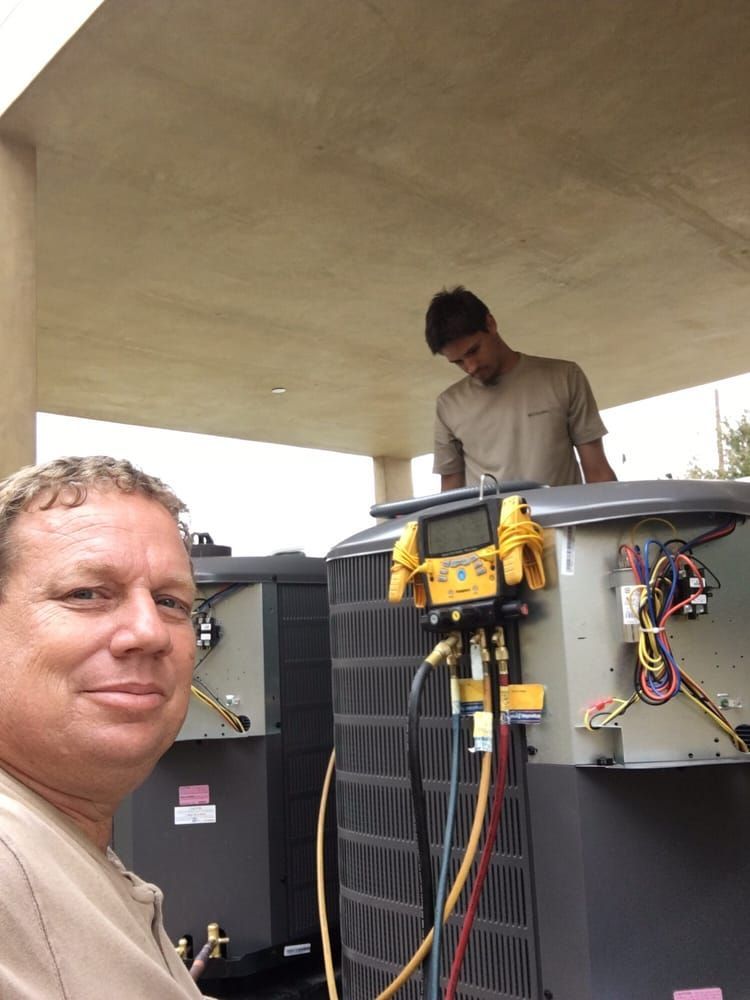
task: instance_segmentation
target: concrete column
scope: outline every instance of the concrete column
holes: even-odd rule
[[[24,465],[35,462],[36,387],[37,383],[35,296],[35,214],[36,156],[33,148],[0,138],[0,479]]]
[[[376,503],[382,503],[409,498],[413,497],[413,486],[410,459],[402,459],[385,456],[374,457],[375,499]]]

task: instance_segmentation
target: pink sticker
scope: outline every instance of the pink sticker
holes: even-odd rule
[[[715,987],[705,988],[683,990],[673,991],[673,1000],[723,1000],[723,994],[721,988]]]
[[[210,803],[210,792],[208,784],[198,785],[179,786],[179,806],[192,805],[201,805]],[[698,999],[703,1000],[703,998]]]

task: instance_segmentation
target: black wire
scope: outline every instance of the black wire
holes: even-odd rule
[[[193,669],[193,673],[195,674],[201,665],[205,662],[208,657],[213,651],[216,644],[209,647],[202,657],[196,662]]]
[[[691,558],[694,563],[703,570],[706,577],[710,576],[713,580],[713,583],[706,579],[706,588],[709,589],[716,590],[721,589],[721,583],[718,577],[710,567],[696,556],[691,554]]]
[[[194,614],[203,613],[206,609],[211,608],[233,594],[242,589],[246,588],[249,584],[245,582],[237,582],[202,599],[194,611]]]
[[[420,703],[423,689],[428,675],[434,671],[432,665],[425,659],[418,669],[412,683],[408,701],[408,762],[410,781],[410,788],[414,812],[415,836],[417,846],[423,917],[423,938],[434,925],[434,890],[426,803],[423,786],[419,748]]]
[[[204,614],[210,610],[223,600],[250,585],[246,582],[237,582],[211,594],[197,602],[197,604],[192,613],[193,617]],[[198,669],[206,660],[220,640],[220,635],[215,642],[210,646],[202,657],[196,663],[193,670],[194,674]]]
[[[195,677],[193,679],[193,683],[202,688],[204,691],[206,693],[218,703],[221,704],[221,703],[218,697],[208,686],[202,679]]]
[[[686,543],[682,538],[673,538],[664,543],[665,547],[672,545],[676,545],[681,546],[677,554],[686,554],[688,551],[693,562],[713,578],[713,583],[707,585],[714,589],[721,589],[721,582],[713,571],[698,557],[690,550],[691,545],[696,543]]]
[[[728,536],[735,530],[740,518],[736,517],[731,517],[723,524],[716,528],[712,528],[705,531],[688,542],[684,542],[680,551],[683,553],[689,551],[694,547],[719,538]]]
[[[590,729],[594,731],[598,731],[607,727],[601,726],[595,726],[593,721],[601,717],[605,717],[612,713],[606,711],[600,711],[589,717],[588,723]]]
[[[634,683],[634,688],[640,700],[646,704],[653,707],[658,707],[667,704],[679,693],[679,689],[668,699],[654,700],[653,696],[642,686],[640,674],[643,668],[639,660],[636,660]]]

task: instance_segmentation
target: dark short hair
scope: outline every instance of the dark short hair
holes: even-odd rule
[[[59,505],[73,508],[84,504],[89,489],[116,489],[125,494],[140,494],[160,504],[172,516],[189,552],[189,532],[181,517],[188,509],[168,486],[158,479],[143,472],[126,460],[119,460],[105,456],[60,457],[44,464],[25,467],[0,482],[0,588],[5,584],[14,553],[11,535],[12,525],[20,514],[37,504],[40,511]]]
[[[487,329],[488,307],[472,292],[459,285],[449,290],[444,288],[433,297],[426,314],[425,338],[433,354],[439,353],[447,343]]]

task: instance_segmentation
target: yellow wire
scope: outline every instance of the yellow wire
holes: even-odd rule
[[[669,527],[673,535],[677,535],[677,530],[674,524],[665,518],[657,517],[647,517],[637,522],[630,531],[630,548],[633,549],[636,547],[635,536],[636,532],[644,525],[650,523],[660,523]]]
[[[215,711],[237,732],[244,733],[245,731],[241,721],[237,715],[236,715],[205,692],[200,689],[195,685],[191,685],[191,692],[196,698]]]
[[[745,753],[750,752],[750,748],[737,734],[729,722],[725,720],[719,709],[706,694],[707,703],[703,702],[690,691],[687,685],[682,685],[680,691],[684,694],[708,715],[716,725],[724,731],[738,750]],[[681,675],[695,688],[699,687],[693,678],[683,670]]]
[[[335,750],[332,750],[324,780],[318,817],[316,841],[316,871],[318,911],[322,942],[325,972],[329,996],[330,1000],[338,1000],[331,948],[325,896],[324,859],[324,833],[326,806],[335,765]]]
[[[666,666],[663,655],[656,641],[655,625],[649,610],[647,594],[651,588],[657,617],[661,610],[663,599],[661,592],[653,588],[664,567],[669,561],[666,555],[662,555],[653,567],[649,581],[649,587],[640,584],[637,589],[641,592],[638,610],[640,629],[637,650],[638,662],[643,669],[659,677],[665,672]],[[729,737],[730,741],[740,752],[750,753],[750,747],[737,733],[710,698],[703,692],[704,701],[692,692],[702,690],[684,669],[679,669],[683,682],[678,691],[683,694],[709,717],[711,721]],[[605,726],[639,699],[637,692],[625,704],[616,698],[611,701],[620,701],[618,707],[605,718],[597,728]],[[654,521],[666,524],[676,535],[676,527],[664,518],[647,518],[637,523],[631,533],[631,548],[635,547],[634,534],[643,524]],[[584,713],[584,725],[590,731],[597,731],[589,724],[594,709],[590,708]],[[636,588],[629,595],[630,610],[636,613],[632,601]]]
[[[595,707],[587,709],[584,715],[584,724],[587,730],[591,732],[596,732],[601,728],[605,726],[621,715],[639,699],[638,695],[635,693],[628,699],[611,698],[611,703],[617,703],[617,708],[608,714],[606,718],[595,727],[592,726],[590,720],[595,711]]]

